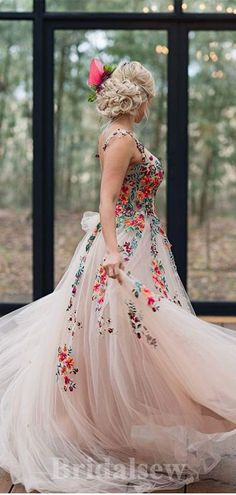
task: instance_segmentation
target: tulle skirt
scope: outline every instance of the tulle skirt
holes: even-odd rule
[[[169,242],[157,217],[146,219],[142,230],[124,228],[123,224],[117,225],[117,238],[124,257],[125,270],[121,270],[122,284],[106,276],[102,266],[105,250],[98,212],[85,212],[82,222],[85,234],[77,247],[64,275],[52,293],[0,318],[0,466],[11,474],[13,483],[23,483],[27,492],[125,492],[128,482],[136,492],[179,488],[198,479],[213,469],[225,455],[236,457],[236,333],[232,330],[205,322],[196,316],[177,271]]]

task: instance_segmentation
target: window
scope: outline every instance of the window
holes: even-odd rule
[[[182,12],[194,12],[203,13],[212,12],[222,14],[220,13],[236,14],[236,0],[187,0],[182,2]]]
[[[100,117],[96,111],[94,103],[88,103],[87,96],[90,90],[86,83],[89,67],[89,60],[94,56],[100,57],[108,63],[116,63],[122,59],[127,59],[127,46],[129,46],[129,52],[130,59],[136,59],[145,60],[146,64],[154,73],[158,94],[150,109],[149,119],[144,121],[135,128],[135,132],[145,141],[145,146],[166,162],[166,111],[167,89],[167,37],[166,32],[159,32],[132,30],[107,30],[55,31],[55,73],[54,104],[55,112],[54,116],[55,166],[55,253],[55,275],[57,283],[64,271],[78,242],[84,233],[80,226],[80,219],[85,210],[98,211],[99,201],[100,168],[99,161],[94,155],[97,151],[96,137],[101,131]],[[165,215],[165,180],[157,200],[160,214]],[[145,36],[145,45],[139,43]]]
[[[156,0],[151,2],[144,0],[126,0],[128,1],[120,0],[98,0],[47,0],[47,10],[54,11],[73,11],[100,12],[104,11],[117,12],[142,12],[147,13],[170,12],[174,11],[173,0]]]
[[[189,235],[188,266],[189,270],[188,283],[190,295],[193,299],[202,300],[234,300],[236,292],[236,265],[235,261],[236,243],[236,155],[235,140],[236,118],[236,91],[234,77],[236,69],[236,32],[191,32],[189,34],[190,41],[189,90],[189,198],[188,208]]]
[[[24,11],[32,11],[33,4],[33,0],[0,0],[0,12],[9,11],[19,12]]]
[[[32,203],[31,199],[32,191],[32,23],[27,21],[0,21],[1,42],[0,74],[0,161],[1,167],[0,202],[1,258],[1,280],[0,297],[2,302],[27,302],[32,300]]]

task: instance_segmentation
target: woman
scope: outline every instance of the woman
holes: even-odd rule
[[[161,161],[138,140],[133,129],[134,124],[141,121],[155,95],[155,84],[152,74],[137,61],[121,63],[116,67],[103,66],[101,61],[93,59],[88,82],[93,90],[88,100],[96,100],[97,111],[108,118],[108,126],[99,138],[98,151],[102,173],[99,212],[85,212],[81,223],[86,233],[79,243],[64,275],[52,293],[0,319],[1,350],[0,369],[1,383],[0,408],[0,466],[10,473],[14,483],[23,482],[27,491],[72,492],[113,492],[131,490],[138,492],[180,488],[212,470],[225,455],[236,455],[236,334],[232,330],[205,322],[197,317],[178,274],[168,238],[154,207],[154,197],[163,179],[164,171]]]

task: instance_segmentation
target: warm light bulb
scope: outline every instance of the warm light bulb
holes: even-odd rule
[[[150,12],[149,11],[149,8],[146,6],[143,7],[143,12],[146,13]]]
[[[224,75],[223,71],[219,70],[220,71],[213,71],[211,75],[212,75],[213,78],[222,78]]]
[[[219,12],[221,12],[223,9],[222,5],[220,4],[219,3],[216,7],[216,11]]]
[[[156,5],[152,5],[151,8],[152,11],[155,12],[157,11],[157,6]]]
[[[226,7],[226,12],[228,13],[232,13],[233,11],[232,7],[228,7],[227,9]]]
[[[158,45],[155,47],[155,51],[158,53],[161,53],[165,55],[167,55],[169,51],[168,47],[164,45]]]
[[[212,51],[210,53],[210,57],[213,62],[214,60],[214,62],[218,60],[218,57],[216,53]]]
[[[173,12],[174,8],[175,7],[171,4],[169,5],[168,6],[168,11]]]
[[[187,3],[183,3],[182,6],[182,10],[187,10],[187,6],[188,8]]]
[[[200,3],[199,7],[201,11],[202,10],[205,10],[206,6],[204,3]]]

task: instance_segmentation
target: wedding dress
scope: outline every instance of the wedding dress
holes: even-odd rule
[[[144,147],[132,131],[118,128],[108,136],[103,150],[115,139],[127,134],[132,135],[143,158],[140,162],[128,168],[115,209],[117,238],[125,269],[121,270],[122,284],[106,275],[103,265],[105,246],[99,212],[85,211],[81,224],[85,234],[77,246],[67,269],[53,292],[0,318],[0,466],[11,474],[13,483],[23,483],[27,491],[52,492],[126,492],[128,482],[131,491],[142,492],[154,490],[175,489],[199,479],[201,475],[209,472],[226,456],[236,456],[236,333],[230,329],[206,322],[197,317],[178,274],[170,243],[162,224],[154,209],[154,197],[163,179],[164,171],[161,161]]]

